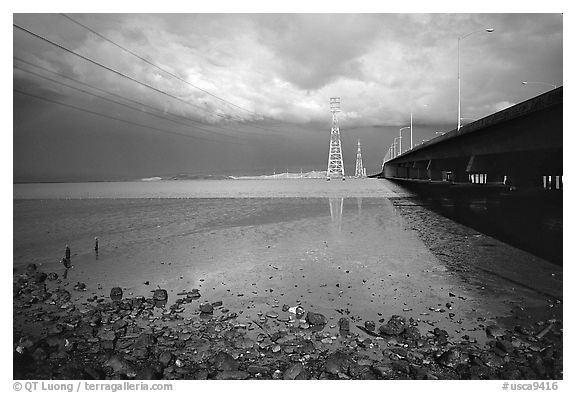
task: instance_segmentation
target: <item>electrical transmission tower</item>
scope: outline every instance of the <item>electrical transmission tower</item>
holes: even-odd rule
[[[333,177],[340,177],[344,180],[345,178],[340,135],[336,113],[340,112],[340,97],[335,97],[330,99],[330,111],[332,114],[332,122],[329,154],[327,174],[327,180],[329,180]]]
[[[365,177],[366,175],[366,171],[364,167],[363,167],[361,151],[361,146],[359,138],[358,141],[357,156],[356,160],[355,177],[360,178]]]

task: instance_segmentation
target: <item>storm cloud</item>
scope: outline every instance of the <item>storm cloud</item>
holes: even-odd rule
[[[563,38],[561,14],[77,14],[70,17],[189,83],[185,83],[139,59],[59,14],[14,14],[14,23],[140,82],[134,82],[14,28],[13,47],[14,57],[55,72],[59,76],[14,59],[14,88],[34,96],[14,92],[14,176],[21,180],[72,176],[76,178],[139,177],[176,172],[256,172],[272,168],[324,169],[329,138],[329,96],[342,97],[342,130],[346,165],[353,166],[356,138],[362,138],[368,171],[376,172],[389,145],[413,112],[417,141],[454,128],[457,120],[457,37],[480,30],[461,41],[462,117],[475,120],[546,91],[545,84],[521,85],[523,80],[562,85]],[[30,71],[74,85],[68,78],[97,88],[160,110],[173,121],[150,116],[151,108],[140,105],[137,112],[34,75]],[[81,112],[70,107],[75,106],[151,127],[147,129]],[[67,145],[68,157],[57,154],[61,145]],[[492,34],[481,32],[488,27],[496,29]],[[69,106],[39,99],[37,95]],[[79,161],[71,167],[70,160]]]

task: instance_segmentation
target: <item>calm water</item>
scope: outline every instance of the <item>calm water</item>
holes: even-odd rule
[[[387,181],[375,179],[351,179],[343,180],[306,179],[274,180],[186,180],[142,182],[114,182],[19,184],[14,184],[14,199],[84,199],[107,198],[111,199],[122,198],[199,198],[288,197],[387,197],[397,195],[386,187]]]
[[[559,265],[563,265],[563,203],[561,194],[545,195],[534,198],[521,198],[513,194],[503,195],[462,195],[446,192],[422,192],[427,190],[402,184],[387,185],[402,195],[394,200],[394,204],[415,204],[436,212],[450,219],[533,254]]]
[[[89,289],[74,296],[107,295],[112,287],[121,286],[127,295],[147,295],[158,286],[168,289],[171,302],[179,291],[200,288],[203,301],[223,300],[227,308],[244,311],[239,321],[245,323],[256,317],[256,311],[268,312],[273,305],[302,303],[305,309],[323,312],[334,324],[346,309],[358,322],[367,319],[375,320],[395,314],[406,314],[446,329],[452,334],[465,330],[482,341],[484,334],[476,325],[479,316],[493,318],[506,310],[500,297],[486,298],[484,293],[462,281],[436,259],[414,231],[406,230],[405,224],[390,200],[411,194],[392,188],[388,181],[373,179],[324,180],[304,179],[300,180],[244,180],[176,181],[68,184],[14,184],[14,267],[17,269],[34,262],[47,271],[64,272],[60,263],[66,243],[71,246],[73,267],[68,274],[68,282],[84,281]],[[453,305],[453,310],[461,319],[452,319],[443,314],[430,314],[430,310],[445,304],[448,291],[469,299]],[[100,239],[100,252],[96,256],[93,249],[95,235]]]

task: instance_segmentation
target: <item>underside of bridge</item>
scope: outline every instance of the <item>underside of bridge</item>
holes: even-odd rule
[[[561,190],[563,170],[562,134],[563,130],[563,94],[561,87],[464,126],[457,130],[453,130],[386,162],[380,177],[433,184],[484,186],[491,185],[513,190]]]

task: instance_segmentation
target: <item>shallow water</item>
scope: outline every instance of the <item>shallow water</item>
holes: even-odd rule
[[[327,328],[336,331],[337,320],[343,315],[360,325],[366,320],[386,320],[395,313],[422,321],[422,332],[433,326],[447,329],[451,335],[467,334],[481,341],[485,339],[484,331],[476,326],[478,316],[490,318],[505,311],[498,299],[484,300],[434,257],[414,231],[408,230],[386,195],[395,195],[382,180],[350,180],[344,182],[307,180],[227,182],[247,186],[239,195],[251,197],[217,198],[199,198],[222,186],[191,193],[192,198],[160,198],[166,193],[183,196],[182,190],[192,185],[154,185],[145,191],[146,198],[128,199],[135,191],[131,183],[127,189],[115,183],[84,191],[92,199],[61,199],[78,196],[83,188],[77,185],[42,185],[34,190],[36,198],[51,195],[53,199],[23,199],[14,201],[14,266],[19,267],[32,262],[59,273],[64,270],[59,261],[63,257],[65,243],[71,246],[73,267],[68,274],[69,283],[80,281],[87,283],[88,292],[74,294],[81,299],[96,294],[107,295],[113,286],[121,286],[127,295],[150,295],[150,291],[158,286],[168,289],[170,305],[181,291],[199,288],[202,295],[200,301],[224,301],[224,307],[240,313],[238,321],[242,323],[257,319],[257,312],[279,311],[283,303],[292,306],[300,302],[305,309],[323,313],[330,319]],[[116,199],[103,198],[113,189],[122,190]],[[95,255],[93,245],[95,236],[99,237],[100,253]],[[272,198],[256,197],[269,194],[284,196]],[[457,316],[448,319],[448,312],[452,312]],[[338,196],[347,193],[357,196]],[[447,301],[453,302],[447,310]]]
[[[106,198],[110,199],[127,198],[250,198],[254,197],[267,198],[292,197],[383,197],[397,195],[386,186],[387,180],[350,178],[344,181],[335,179],[330,181],[321,179],[257,180],[190,180],[156,181],[70,183],[49,183],[15,184],[13,189],[14,199],[85,199]]]

